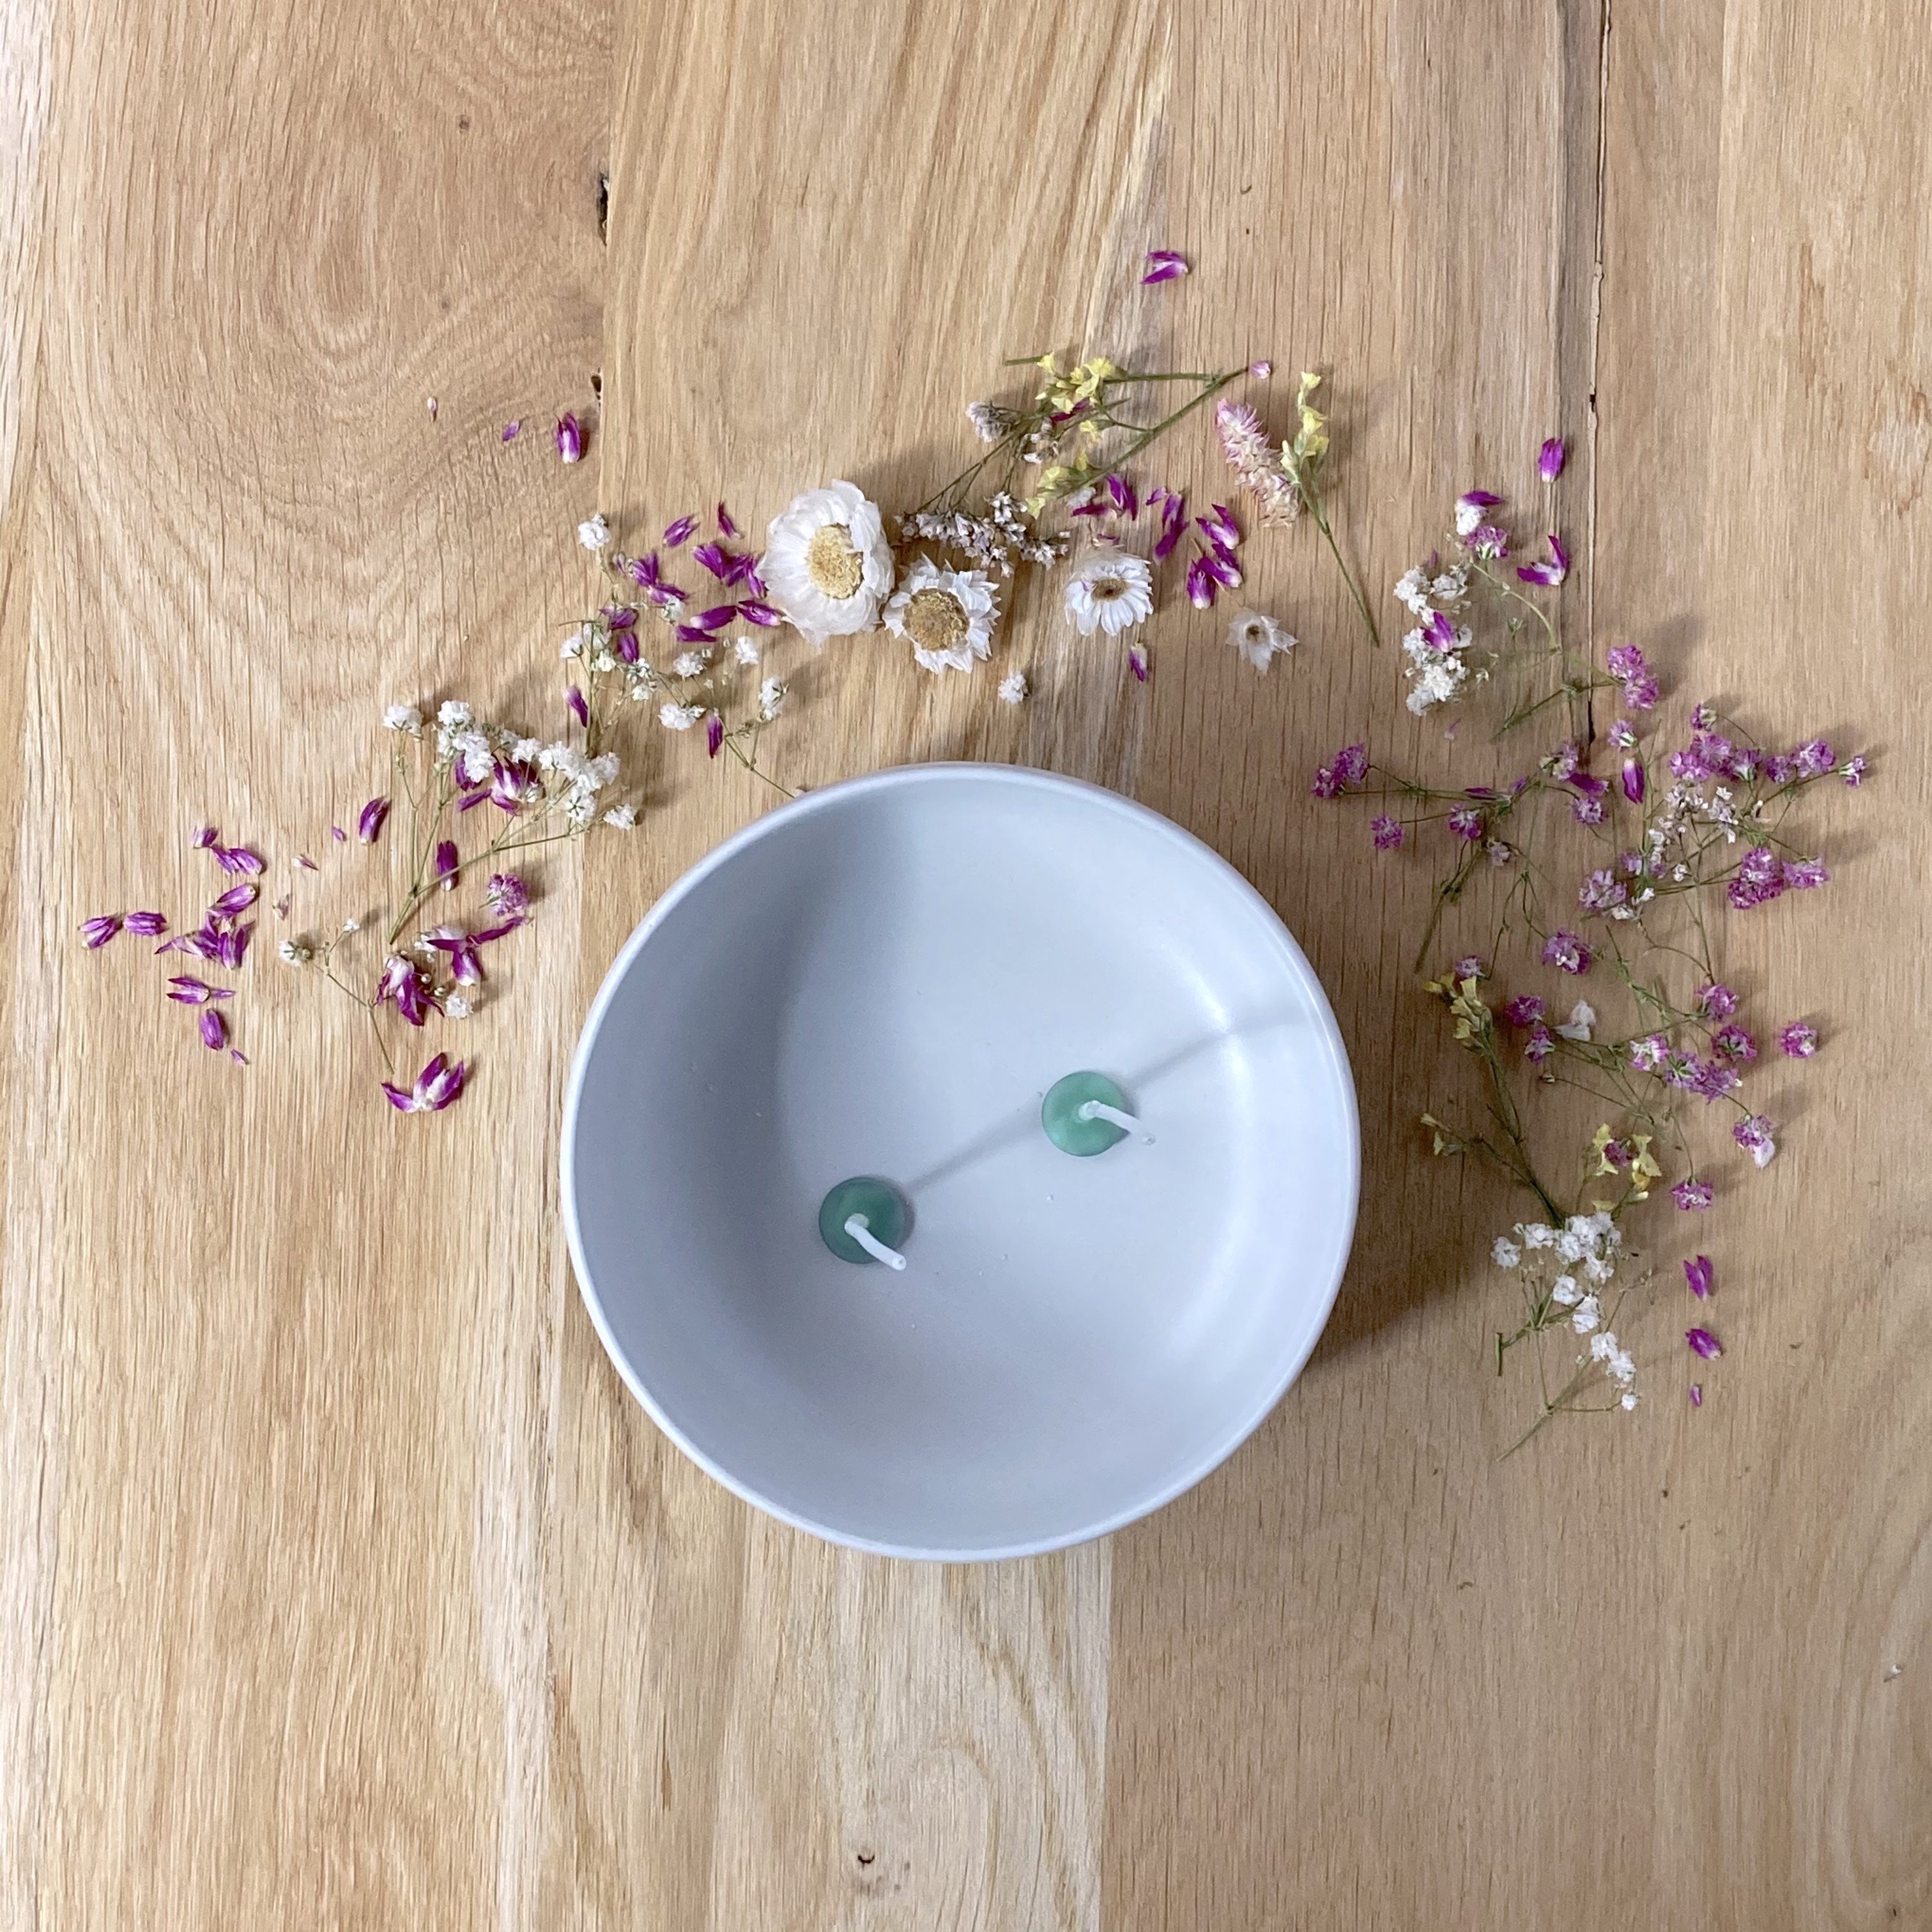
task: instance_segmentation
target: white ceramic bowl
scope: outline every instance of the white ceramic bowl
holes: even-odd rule
[[[1042,1552],[1103,1534],[1156,1508],[1217,1466],[1268,1414],[1313,1350],[1342,1276],[1356,1210],[1360,1152],[1354,1092],[1338,1028],[1306,958],[1264,900],[1212,850],[1159,815],[1102,790],[1030,770],[963,764],[897,769],[812,794],[750,825],[685,875],[648,914],[613,966],[591,1012],[572,1070],[562,1135],[562,1192],[572,1252],[586,1304],[612,1360],[656,1422],[698,1462],[747,1501],[821,1537],[887,1554],[970,1560]],[[834,1183],[868,1173],[896,1182],[914,1208],[905,1273],[836,1259],[818,1238],[818,1205]],[[1118,1080],[1152,1133],[1087,1160],[1060,1153],[1040,1130],[1041,1097],[1061,1074],[1085,1068]]]

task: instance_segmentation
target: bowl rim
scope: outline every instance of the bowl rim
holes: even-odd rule
[[[649,909],[612,962],[589,1009],[573,1057],[563,1104],[559,1167],[562,1210],[572,1273],[606,1355],[631,1393],[660,1430],[693,1462],[743,1502],[824,1541],[871,1554],[922,1562],[986,1562],[1048,1554],[1094,1541],[1145,1518],[1196,1486],[1232,1457],[1272,1413],[1304,1369],[1327,1328],[1352,1253],[1360,1200],[1361,1156],[1358,1100],[1346,1046],[1324,989],[1302,949],[1272,905],[1239,870],[1198,836],[1154,809],[1098,784],[1037,768],[983,760],[946,760],[889,767],[815,788],[760,815],[712,848],[675,880]],[[749,845],[804,817],[839,806],[859,796],[959,779],[1080,795],[1181,846],[1232,884],[1275,932],[1306,983],[1342,1097],[1348,1170],[1343,1246],[1334,1276],[1318,1296],[1319,1318],[1279,1380],[1171,1481],[1142,1499],[1095,1522],[1062,1533],[994,1546],[960,1548],[902,1544],[866,1538],[819,1521],[764,1496],[695,1444],[664,1411],[618,1345],[586,1261],[578,1212],[574,1149],[583,1087],[604,1022],[632,966],[652,937],[699,885]]]

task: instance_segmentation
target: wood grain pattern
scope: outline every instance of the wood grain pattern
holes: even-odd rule
[[[6,761],[4,1252],[0,1252],[0,1926],[983,1928],[1932,1925],[1931,1213],[1915,1125],[1932,1066],[1919,962],[1929,851],[1915,626],[1931,591],[1927,135],[1932,32],[1907,9],[32,0],[0,14],[0,653],[17,754]],[[1110,784],[1168,812],[1232,859],[1280,908],[1328,986],[1360,1085],[1366,1155],[1361,1236],[1328,1338],[1252,1443],[1198,1491],[1109,1544],[1032,1564],[910,1568],[830,1550],[757,1516],[664,1442],[604,1362],[569,1280],[554,1149],[563,1074],[585,1007],[642,910],[770,794],[641,728],[629,747],[651,799],[647,828],[546,878],[536,940],[471,1026],[477,1088],[422,1133],[369,1106],[365,1029],[258,952],[244,970],[245,1073],[187,1046],[130,946],[84,953],[82,916],[147,898],[196,904],[206,862],[183,849],[197,816],[270,850],[279,883],[298,850],[326,870],[297,881],[294,925],[362,910],[382,861],[330,850],[326,826],[380,787],[372,708],[394,697],[470,692],[536,717],[555,706],[553,628],[578,612],[588,579],[568,526],[600,506],[626,534],[721,494],[754,530],[804,484],[848,474],[886,502],[915,500],[967,452],[960,410],[1006,352],[1080,346],[1189,366],[1318,364],[1331,372],[1341,520],[1372,586],[1414,558],[1460,488],[1522,488],[1537,442],[1562,429],[1574,454],[1553,500],[1579,562],[1569,608],[1600,641],[1652,647],[1682,694],[1739,700],[1776,731],[1866,741],[1884,761],[1865,796],[1820,814],[1838,874],[1822,905],[1771,908],[1738,932],[1739,978],[1766,1013],[1813,1017],[1827,1054],[1802,1082],[1761,1069],[1785,1150],[1696,1232],[1720,1250],[1726,1357],[1694,1416],[1660,1293],[1636,1331],[1654,1400],[1631,1426],[1555,1430],[1507,1462],[1520,1408],[1484,1372],[1493,1289],[1480,1264],[1512,1204],[1484,1178],[1420,1159],[1411,1124],[1454,1075],[1408,971],[1430,886],[1421,866],[1372,862],[1358,819],[1306,798],[1306,773],[1366,722],[1379,747],[1469,778],[1494,764],[1400,710],[1393,657],[1359,642],[1311,532],[1253,546],[1255,596],[1305,640],[1258,679],[1184,605],[1143,690],[1022,596],[1009,629],[1028,704],[921,675],[878,638],[798,662],[799,715],[768,743],[790,784],[915,758],[1039,763]],[[591,461],[560,466],[545,440],[574,406],[592,422]],[[1143,290],[1136,265],[1155,245],[1185,249],[1189,280]],[[1190,434],[1163,473],[1214,476]]]

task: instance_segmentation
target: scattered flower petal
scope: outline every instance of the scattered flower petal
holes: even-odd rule
[[[390,809],[390,801],[386,796],[370,799],[364,806],[358,815],[357,829],[358,838],[364,844],[373,844],[379,838]]]
[[[584,451],[584,439],[581,428],[573,412],[566,412],[557,421],[555,430],[555,442],[560,458],[566,464],[572,464],[580,460]]]
[[[1685,1340],[1692,1351],[1702,1359],[1712,1360],[1718,1358],[1723,1352],[1721,1344],[1710,1331],[1700,1327],[1694,1327],[1685,1330]]]
[[[1683,1262],[1683,1268],[1689,1291],[1700,1299],[1707,1298],[1712,1291],[1714,1274],[1713,1264],[1709,1256],[1700,1255]]]
[[[81,926],[85,945],[91,950],[97,950],[107,943],[123,929],[123,917],[120,915],[103,915],[88,918]]]
[[[202,1012],[199,1023],[200,1034],[203,1044],[210,1050],[218,1050],[227,1044],[227,1027],[224,1015],[209,1007]]]
[[[1147,270],[1141,279],[1143,286],[1159,284],[1183,278],[1189,273],[1189,265],[1179,252],[1166,250],[1149,250],[1146,256]]]
[[[1552,483],[1559,477],[1564,466],[1566,453],[1564,441],[1559,437],[1552,437],[1544,441],[1539,452],[1538,466],[1539,477],[1544,483]]]

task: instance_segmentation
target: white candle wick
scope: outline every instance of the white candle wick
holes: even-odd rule
[[[1088,1100],[1076,1109],[1076,1118],[1083,1121],[1102,1120],[1130,1134],[1140,1128],[1142,1124],[1137,1117],[1097,1100]],[[1144,1135],[1144,1142],[1150,1144],[1154,1138],[1151,1135]]]
[[[908,1265],[906,1257],[872,1236],[866,1215],[856,1212],[848,1216],[844,1224],[844,1232],[872,1258],[898,1271],[904,1271]]]

